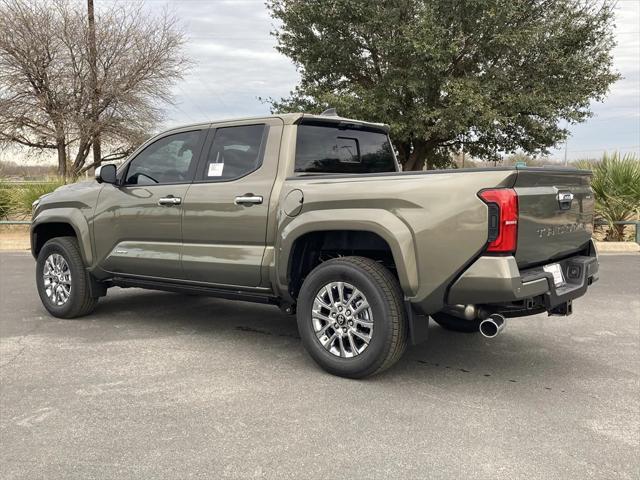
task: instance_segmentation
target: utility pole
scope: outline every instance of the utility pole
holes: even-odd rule
[[[569,125],[569,121],[567,119],[566,121],[565,129],[566,133],[565,141],[564,160],[564,166],[567,166],[568,160],[568,141],[570,133],[568,129]]]
[[[92,114],[92,119],[93,125],[91,126],[94,131],[94,136],[92,145],[94,169],[99,166],[101,159],[101,142],[98,118],[99,117],[98,106],[99,92],[97,76],[97,53],[94,8],[94,4],[93,0],[87,0],[88,12],[88,33],[90,73],[90,77],[92,94],[91,102]]]

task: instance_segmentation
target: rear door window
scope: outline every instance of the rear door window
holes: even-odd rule
[[[295,165],[295,173],[368,173],[391,172],[397,171],[395,158],[387,134],[380,131],[364,128],[342,128],[336,125],[300,124],[297,128],[297,135]]]
[[[268,130],[267,126],[263,124],[257,125],[248,125],[217,128],[214,133],[214,137],[208,150],[203,167],[198,174],[198,181],[227,181],[242,177],[258,169],[262,163]]]

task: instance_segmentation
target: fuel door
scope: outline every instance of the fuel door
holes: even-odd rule
[[[298,189],[294,189],[287,194],[285,198],[283,203],[282,208],[284,212],[287,216],[293,217],[297,216],[300,212],[302,208],[304,200],[304,196],[302,191]]]

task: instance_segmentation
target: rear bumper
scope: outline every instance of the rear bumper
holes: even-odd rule
[[[595,247],[592,243],[586,252],[554,262],[560,264],[565,280],[563,285],[556,287],[551,273],[545,272],[542,266],[520,271],[513,256],[496,257],[490,256],[482,256],[467,269],[450,288],[447,300],[448,304],[500,305],[529,300],[532,305],[543,305],[545,310],[549,311],[585,294],[588,287],[598,279],[598,270],[599,266]]]

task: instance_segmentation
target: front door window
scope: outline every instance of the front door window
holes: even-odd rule
[[[200,131],[178,133],[161,138],[148,146],[130,162],[127,172],[125,184],[130,185],[149,185],[189,182],[191,169],[195,167],[194,162],[201,133]]]

